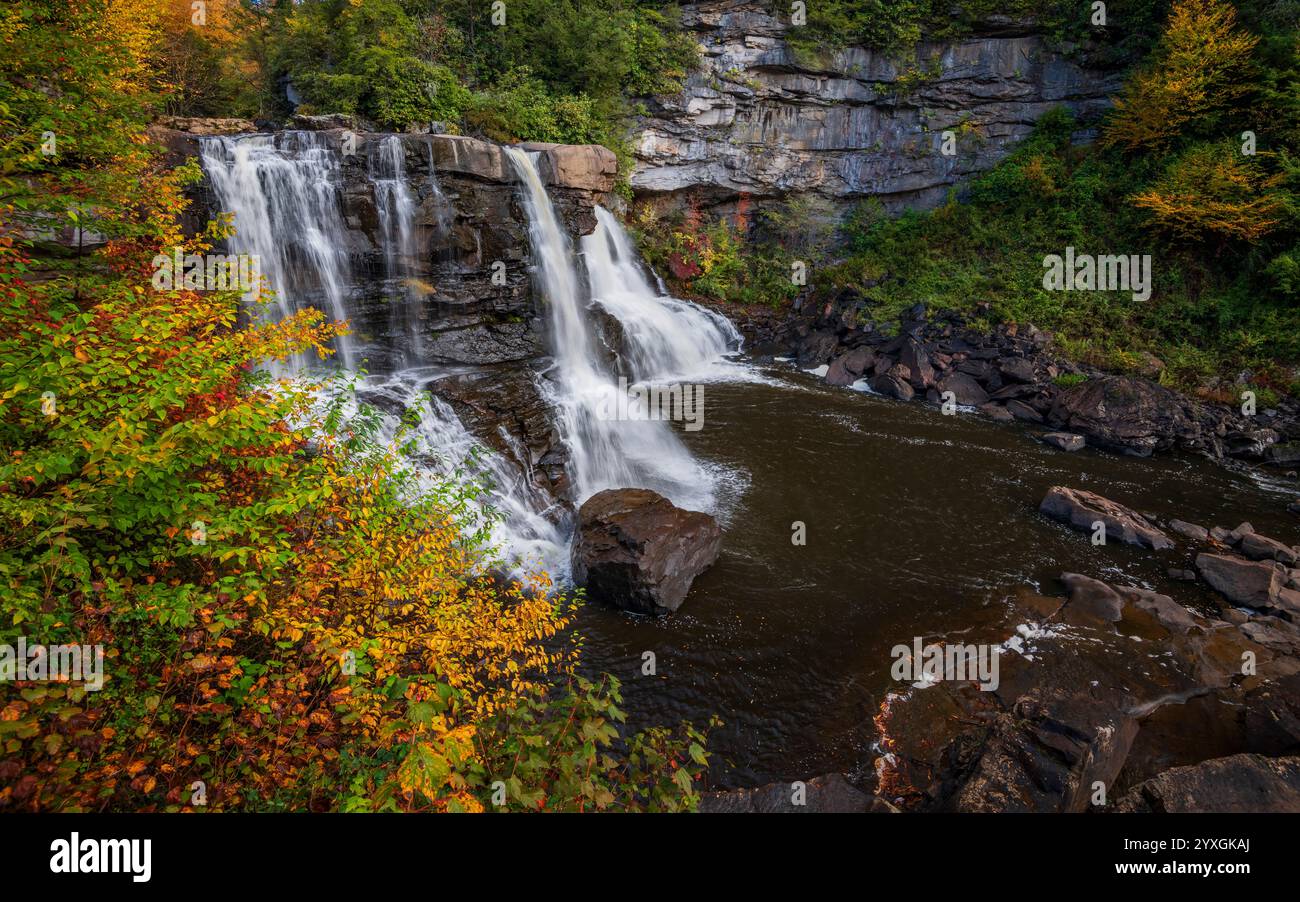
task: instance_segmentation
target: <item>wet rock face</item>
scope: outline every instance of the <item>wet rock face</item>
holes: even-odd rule
[[[634,138],[637,161],[630,182],[639,196],[657,198],[667,205],[712,204],[744,215],[746,202],[759,207],[790,192],[812,192],[840,211],[866,195],[880,196],[890,208],[935,206],[953,183],[990,168],[1032,129],[1033,122],[1051,107],[1065,104],[1086,120],[1103,111],[1121,80],[1118,72],[1090,70],[1052,53],[1031,27],[989,29],[985,36],[945,43],[921,43],[904,60],[854,47],[837,54],[829,65],[799,61],[784,40],[788,25],[764,0],[708,0],[682,7],[683,23],[697,35],[701,49],[700,64],[679,96],[646,98],[648,113],[638,121]],[[959,130],[954,155],[941,153],[944,130]]]
[[[357,130],[358,124],[343,117],[314,117],[295,126],[316,131],[331,145],[355,151],[341,157],[339,189],[347,232],[338,238],[346,244],[353,281],[349,303],[354,341],[371,372],[386,372],[416,357],[423,363],[484,365],[535,360],[544,354],[542,308],[535,298],[529,271],[532,260],[527,218],[520,204],[516,176],[501,145],[468,137],[440,134],[400,134],[405,183],[413,204],[414,246],[396,268],[384,241],[372,162],[379,143],[394,136]],[[574,240],[596,228],[594,205],[609,202],[618,164],[612,152],[602,146],[527,145],[537,156],[538,169],[562,222]],[[252,124],[238,120],[170,119],[151,127],[150,138],[167,150],[171,164],[199,154],[201,137],[252,132]],[[195,232],[215,211],[215,200],[205,185],[195,188],[186,227]]]
[[[702,795],[699,810],[705,813],[846,813],[889,812],[895,809],[882,800],[871,796],[854,787],[843,774],[828,774],[803,781],[801,787],[795,786],[794,782],[769,784],[753,789],[706,793]]]
[[[572,556],[574,582],[586,587],[588,598],[639,613],[660,614],[678,609],[695,578],[715,562],[721,546],[722,531],[711,515],[678,508],[658,493],[644,489],[608,489],[593,496],[581,505]]]
[[[554,425],[549,406],[538,387],[536,376],[530,371],[514,367],[496,367],[433,380],[427,387],[430,392],[448,403],[477,439],[496,452],[513,461],[534,487],[548,497],[559,499],[567,497],[570,488],[567,473],[568,452]],[[557,505],[556,516],[562,515]]]

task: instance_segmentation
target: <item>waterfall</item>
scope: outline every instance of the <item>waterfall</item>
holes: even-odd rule
[[[254,255],[275,294],[267,312],[276,321],[307,307],[317,307],[337,321],[347,319],[347,295],[352,275],[342,239],[347,229],[341,215],[340,155],[321,134],[291,130],[278,136],[264,135],[201,138],[200,157],[221,211],[232,213],[235,232],[227,241],[232,253]],[[336,340],[339,362],[346,368],[352,365],[350,342],[346,336]],[[293,361],[290,372],[300,370],[306,360]]]
[[[390,319],[394,335],[403,334],[408,344],[403,352],[403,361],[408,365],[417,364],[422,357],[420,319],[423,296],[415,279],[417,245],[414,226],[415,202],[409,189],[405,165],[405,150],[400,136],[391,135],[370,143],[367,163],[379,222],[379,240],[384,258],[385,274],[393,286],[389,291]]]
[[[587,321],[587,308],[568,237],[561,227],[537,169],[534,157],[519,147],[504,148],[520,182],[535,264],[535,281],[548,312],[555,365],[542,384],[570,456],[570,473],[577,503],[606,488],[641,487],[654,489],[683,507],[708,510],[714,506],[713,477],[691,456],[666,421],[613,419],[607,413],[616,409],[619,389],[599,359]],[[690,355],[678,356],[679,342],[668,338],[668,328],[649,328],[649,323],[663,324],[656,311],[640,312],[627,322],[636,327],[638,357],[655,366],[666,360],[686,360]],[[619,284],[628,267],[617,264],[611,249],[609,265],[599,267],[603,290],[615,299],[609,303],[625,312],[649,300],[648,307],[658,306],[658,297],[646,287],[644,291]],[[638,372],[641,379],[659,377],[659,372]],[[607,242],[612,234],[607,224],[604,237]],[[674,327],[688,329],[686,321]]]
[[[662,380],[707,379],[716,376],[723,356],[739,349],[742,338],[727,318],[694,304],[670,297],[651,287],[630,240],[612,212],[596,206],[597,229],[580,241],[593,300],[621,323],[623,344],[632,380]]]
[[[716,379],[723,356],[739,347],[740,337],[726,319],[653,288],[625,232],[610,212],[597,207],[597,229],[580,243],[583,267],[538,174],[534,158],[520,148],[506,148],[527,216],[536,291],[547,311],[552,355],[549,367],[536,378],[569,456],[568,475],[577,504],[606,487],[649,487],[687,508],[710,511],[715,505],[715,477],[690,455],[667,421],[616,418],[619,375],[643,382]],[[494,537],[510,559],[545,566],[560,583],[567,579],[570,516],[532,480],[528,449],[499,454],[483,447],[446,402],[425,392],[430,382],[448,373],[421,360],[422,276],[437,254],[451,254],[449,209],[434,172],[431,146],[428,184],[413,182],[407,170],[407,149],[401,136],[378,136],[367,142],[363,169],[374,195],[382,296],[391,305],[392,333],[408,340],[408,351],[391,373],[366,376],[356,394],[379,411],[382,438],[393,440],[401,427],[402,411],[418,412],[411,460],[425,489],[466,477],[491,484],[490,493],[473,510],[494,520]],[[338,320],[357,318],[368,294],[350,264],[348,227],[343,216],[343,156],[327,136],[309,131],[202,139],[201,158],[219,209],[234,215],[230,252],[254,255],[275,294],[264,315],[277,319],[313,305]],[[616,323],[620,335],[617,368],[612,367],[591,322],[598,314]],[[356,365],[354,345],[340,338],[338,361],[345,374]],[[295,377],[309,362],[295,358],[279,376]],[[501,436],[509,448],[517,439]]]
[[[546,568],[555,580],[568,580],[568,537],[561,516],[551,516],[557,504],[529,481],[528,475],[506,458],[485,448],[468,430],[446,402],[423,391],[423,384],[430,371],[413,368],[390,376],[369,378],[361,394],[381,411],[381,437],[392,442],[400,426],[401,416],[386,411],[394,408],[408,411],[416,407],[418,417],[406,456],[417,464],[418,480],[424,490],[435,488],[439,481],[471,479],[488,489],[488,498],[470,504],[480,522],[491,513],[499,520],[493,533],[507,559]],[[526,451],[519,459],[527,460]]]

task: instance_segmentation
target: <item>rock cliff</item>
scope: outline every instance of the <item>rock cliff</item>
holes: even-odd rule
[[[791,26],[774,16],[763,0],[708,0],[683,7],[683,23],[697,36],[701,49],[700,66],[689,75],[681,95],[648,99],[634,135],[636,163],[630,182],[639,197],[669,208],[689,203],[740,214],[792,192],[813,192],[840,212],[864,197],[876,196],[890,209],[931,206],[941,201],[950,187],[992,166],[1031,130],[1036,118],[1057,105],[1069,106],[1085,123],[1104,110],[1121,81],[1119,72],[1088,69],[1054,51],[1030,23],[990,23],[985,34],[956,42],[921,42],[903,60],[860,48],[847,48],[825,64],[799,60],[784,38]],[[944,154],[943,132],[954,131],[955,153]]]

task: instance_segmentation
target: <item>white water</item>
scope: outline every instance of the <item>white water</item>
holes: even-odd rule
[[[391,292],[390,300],[393,334],[405,334],[406,346],[403,359],[407,365],[416,365],[421,359],[420,296],[415,286],[417,244],[414,223],[415,201],[409,189],[405,165],[405,151],[400,137],[393,134],[369,145],[368,166],[379,220],[381,249],[384,255],[385,275],[400,287]]]
[[[340,155],[320,133],[294,131],[280,134],[204,138],[201,143],[201,160],[222,211],[233,214],[234,235],[227,240],[231,253],[254,255],[259,259],[260,271],[276,293],[267,313],[274,322],[308,307],[316,306],[335,320],[347,319],[347,294],[352,275],[342,240],[347,231],[340,212]],[[352,365],[350,343],[345,336],[336,341],[339,363],[346,368]],[[289,366],[292,374],[308,362],[299,358]],[[274,367],[277,376],[286,374]]]
[[[605,488],[648,486],[684,507],[715,510],[715,475],[694,460],[667,422],[606,419],[618,394],[617,375],[644,382],[705,381],[735,377],[743,371],[722,359],[739,348],[740,338],[727,319],[653,289],[623,229],[609,211],[597,207],[597,230],[581,241],[582,272],[530,155],[517,148],[507,148],[528,216],[536,287],[548,312],[553,366],[538,380],[570,456],[569,475],[576,504]],[[381,437],[391,442],[400,430],[400,419],[390,408],[419,410],[411,459],[426,490],[449,478],[485,480],[492,486],[487,502],[499,520],[493,534],[509,560],[544,566],[562,583],[568,575],[568,519],[530,477],[527,449],[511,457],[484,449],[445,402],[422,393],[429,381],[446,374],[420,361],[420,298],[410,287],[449,237],[447,207],[431,167],[429,190],[439,222],[430,230],[416,224],[421,201],[408,176],[402,138],[393,135],[369,144],[365,163],[378,214],[378,236],[396,335],[405,334],[409,351],[399,371],[365,378],[360,393],[381,403]],[[262,271],[277,294],[266,313],[273,320],[314,305],[336,319],[349,319],[350,290],[358,284],[349,264],[341,192],[341,153],[321,134],[289,131],[278,138],[266,135],[204,139],[201,158],[221,209],[233,214],[236,233],[228,241],[231,252],[259,255]],[[623,332],[618,374],[599,351],[590,315],[594,304],[616,319]],[[354,364],[347,341],[339,341],[339,363],[346,372]],[[279,376],[295,376],[309,363],[297,358]]]
[[[691,303],[669,297],[651,287],[628,236],[612,213],[599,206],[595,208],[597,228],[580,242],[593,301],[619,320],[625,337],[625,351],[631,380],[678,381],[716,379],[724,365],[724,356],[738,349],[742,339],[732,323],[722,316]]]
[[[714,508],[714,479],[689,453],[666,421],[612,419],[602,414],[616,409],[617,384],[597,356],[569,238],[560,226],[532,156],[520,148],[509,147],[505,149],[521,184],[535,263],[535,281],[548,312],[554,367],[542,384],[570,456],[569,471],[577,504],[606,488],[639,487],[655,489],[681,507],[706,511]],[[681,341],[670,339],[669,330],[641,328],[657,319],[656,315],[637,315],[632,343],[637,357],[651,366],[668,359],[679,360]],[[641,279],[644,291],[619,283],[627,267],[615,264],[612,254],[598,268],[604,289],[616,298],[621,309],[630,310],[639,302],[648,309],[658,306],[658,298]],[[640,379],[655,379],[661,374],[648,369],[637,374]],[[605,237],[608,242],[612,217],[607,220]]]

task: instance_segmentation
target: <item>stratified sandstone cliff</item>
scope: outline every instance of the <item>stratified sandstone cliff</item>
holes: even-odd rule
[[[948,43],[920,43],[904,60],[856,47],[837,53],[826,69],[798,61],[784,38],[791,26],[774,16],[763,0],[709,0],[683,7],[683,24],[698,36],[702,61],[678,96],[649,99],[634,136],[637,161],[630,183],[639,197],[671,208],[687,201],[728,210],[767,203],[790,192],[813,192],[840,210],[867,196],[878,196],[887,208],[934,206],[965,177],[988,169],[1031,131],[1034,122],[1048,109],[1065,104],[1086,121],[1103,111],[1120,83],[1120,72],[1088,69],[1052,49],[1031,23],[991,22],[980,37]],[[943,131],[956,132],[956,153],[942,153]]]

